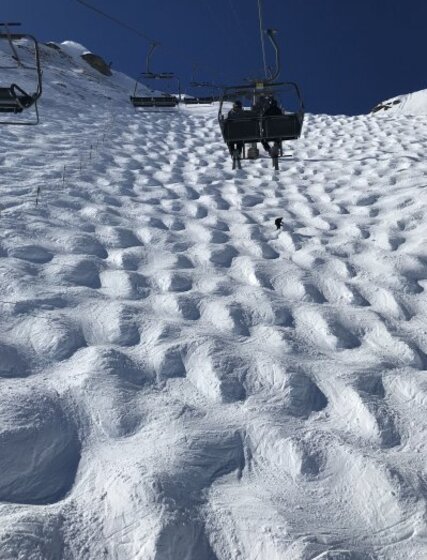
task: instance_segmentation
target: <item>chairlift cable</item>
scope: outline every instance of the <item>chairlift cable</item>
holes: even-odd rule
[[[258,0],[258,6],[259,22],[260,34],[262,51],[263,65],[265,78],[268,78],[268,70],[267,65],[266,54],[264,38],[264,27],[263,23],[262,4],[262,0]]]
[[[222,41],[227,43],[231,46],[234,45],[239,53],[242,45],[240,41],[235,36],[233,33],[227,32],[223,23],[218,17],[217,13],[215,12],[210,4],[209,0],[202,0],[201,5],[203,4],[204,11],[208,17],[209,23],[217,28],[219,33],[222,37]],[[237,17],[237,11],[234,6],[232,9],[233,14],[237,20],[237,24],[240,28],[242,34],[245,40],[246,45],[249,49],[251,45],[246,36],[243,28]],[[231,51],[233,55],[235,51]],[[224,76],[223,70],[221,73]],[[230,4],[231,7],[231,2],[228,0]],[[221,41],[221,38],[218,39]]]
[[[92,5],[85,0],[74,0],[81,4],[112,21],[118,25],[136,34],[141,37],[145,40],[151,43],[155,43],[160,44],[149,36],[144,33],[125,23],[115,17],[110,15],[96,7]]]
[[[230,7],[231,12],[236,23],[237,28],[239,31],[242,37],[243,41],[247,47],[250,47],[250,43],[247,38],[245,34],[243,26],[241,20],[239,19],[237,10],[234,4],[233,0],[228,0],[228,3]]]
[[[217,15],[209,3],[209,0],[204,0],[203,3],[206,7],[206,10],[209,14],[210,21],[213,22],[225,39],[227,39],[228,35],[224,29],[224,27],[220,19],[218,19]]]
[[[248,34],[246,33],[241,21],[238,16],[238,11],[236,8],[233,0],[228,0],[229,5],[235,21],[236,22],[236,26],[241,35],[242,39],[242,45],[245,44],[249,51],[252,49],[252,44],[248,39]]]

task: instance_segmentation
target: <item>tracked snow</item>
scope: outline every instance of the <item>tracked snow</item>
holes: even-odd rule
[[[78,57],[83,47],[68,43],[60,49],[43,46],[45,92],[41,102],[42,125],[33,128],[3,127],[1,136],[0,345],[0,559],[229,560],[420,560],[427,557],[426,503],[427,307],[427,166],[425,162],[427,118],[397,115],[391,118],[308,115],[302,139],[288,145],[293,154],[275,175],[265,156],[233,173],[215,118],[217,107],[138,113],[128,104],[132,80],[116,73],[107,79]],[[282,216],[282,227],[277,231],[273,221]]]

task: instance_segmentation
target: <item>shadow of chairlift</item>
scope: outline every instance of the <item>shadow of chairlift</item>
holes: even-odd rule
[[[0,125],[38,125],[40,120],[37,102],[42,93],[42,75],[38,42],[34,36],[28,34],[18,33],[12,33],[10,28],[20,26],[20,23],[0,23],[0,41],[7,41],[12,53],[12,58],[16,61],[16,65],[12,66],[0,66],[0,70],[14,70],[17,74],[24,70],[30,70],[35,72],[35,92],[29,93],[22,87],[14,82],[7,86],[3,85],[0,80],[0,114],[18,115],[33,107],[35,116],[33,120],[18,120],[14,118],[7,120],[0,120]],[[14,43],[22,40],[27,40],[34,45],[34,66],[28,66],[23,63],[20,58]]]

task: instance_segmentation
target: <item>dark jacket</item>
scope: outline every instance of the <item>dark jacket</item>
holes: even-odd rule
[[[267,98],[263,97],[259,97],[256,102],[252,107],[252,110],[257,113],[261,115],[263,115],[269,106]]]
[[[270,104],[269,106],[264,113],[264,116],[271,116],[278,115],[282,115],[283,113],[279,106],[276,104]]]
[[[231,119],[240,117],[244,113],[244,109],[240,107],[241,108],[232,108],[228,113],[228,118],[232,118]]]

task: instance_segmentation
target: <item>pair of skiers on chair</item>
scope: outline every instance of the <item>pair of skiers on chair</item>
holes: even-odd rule
[[[267,116],[282,115],[283,113],[279,106],[275,98],[271,97],[260,96],[252,107],[251,110],[254,114],[262,116]],[[279,141],[274,141],[273,147],[270,146],[269,142],[265,140],[261,140],[261,143],[265,151],[273,157],[277,157],[279,153],[280,147]],[[245,113],[240,100],[236,100],[228,114],[228,118],[238,118]],[[227,145],[232,156],[237,149],[240,158],[240,156],[243,150],[244,142],[232,142]],[[248,159],[256,159],[259,154],[256,146],[251,146],[248,150]]]

